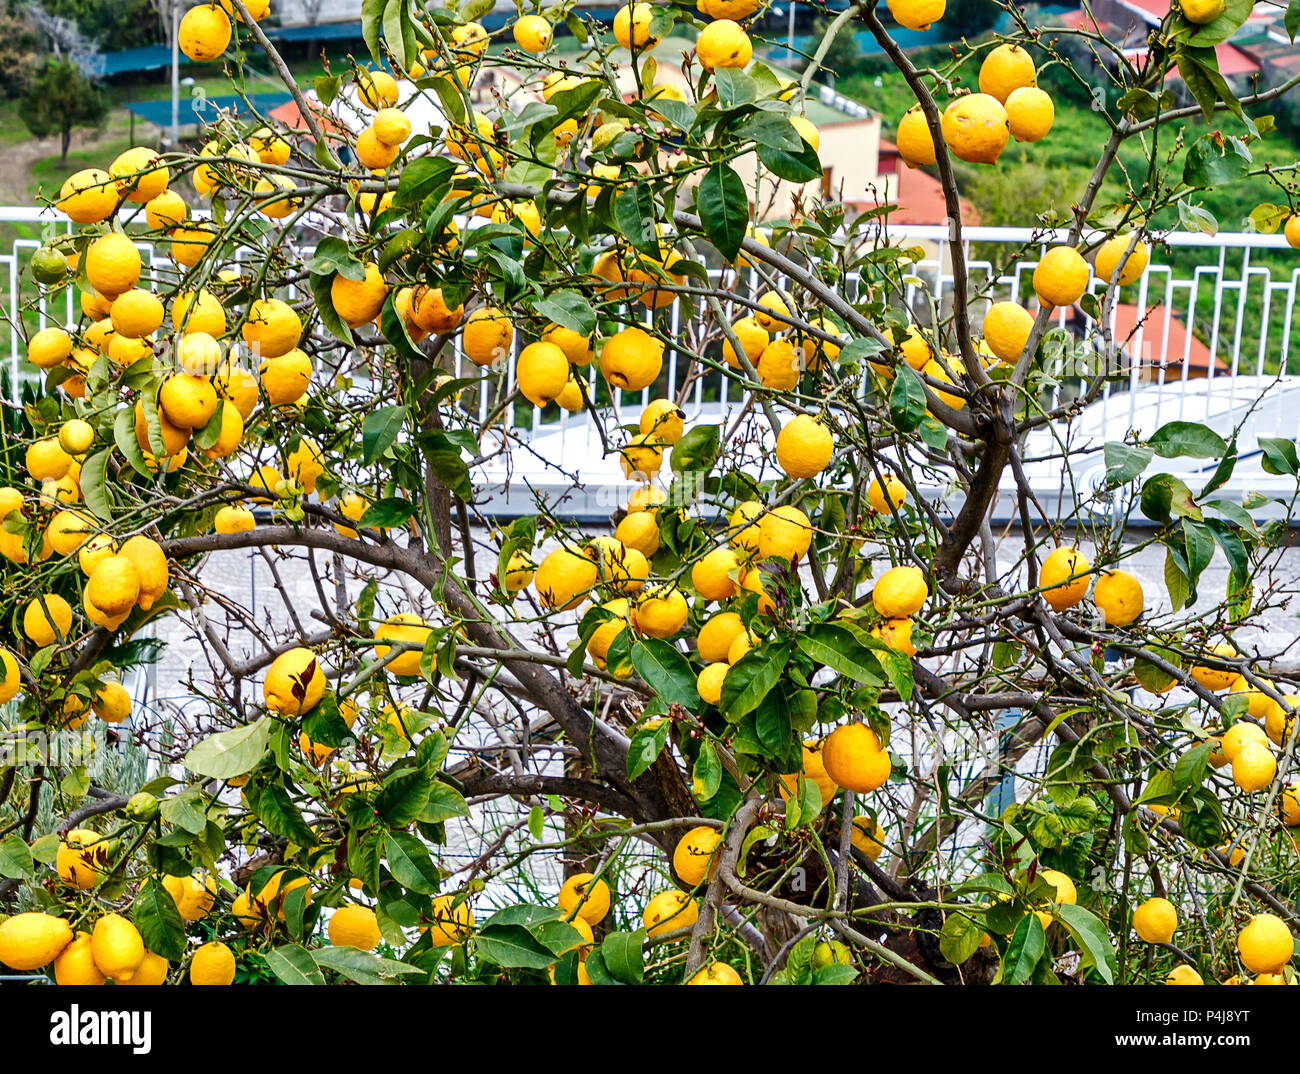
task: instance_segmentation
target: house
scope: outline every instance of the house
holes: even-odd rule
[[[1196,337],[1170,307],[1163,304],[1152,304],[1143,311],[1134,304],[1116,303],[1112,309],[1111,324],[1112,338],[1121,351],[1121,369],[1129,372],[1135,359],[1140,363],[1139,380],[1145,383],[1200,379],[1208,377],[1230,375],[1231,369],[1223,360],[1212,354],[1209,347]],[[1067,316],[1066,324],[1077,333],[1083,333],[1084,319],[1076,306]]]

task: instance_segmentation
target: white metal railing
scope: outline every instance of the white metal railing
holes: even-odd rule
[[[1071,441],[1095,449],[1134,428],[1147,435],[1169,420],[1204,421],[1226,435],[1251,411],[1249,434],[1296,438],[1300,430],[1300,377],[1286,377],[1293,350],[1299,345],[1300,257],[1279,234],[1224,233],[1214,236],[1177,232],[1162,235],[1147,271],[1110,311],[1110,331],[1129,358],[1112,375],[1098,399],[1075,420]],[[566,472],[588,479],[619,480],[617,460],[605,460],[601,440],[585,415],[533,409],[522,426],[508,407],[500,422],[509,435],[532,441],[527,458],[499,459],[484,472],[487,483],[525,475],[532,484],[561,485]],[[976,297],[971,319],[977,330],[988,302],[1008,298],[1024,303],[1032,301],[1032,272],[1043,251],[1067,238],[1064,232],[1018,228],[973,227],[962,232],[969,292]],[[724,419],[738,401],[734,386],[719,374],[687,376],[690,356],[687,349],[668,348],[664,373],[654,388],[635,393],[616,392],[612,401],[620,424],[634,419],[653,393],[675,396],[691,420]],[[889,243],[923,251],[907,279],[904,300],[924,318],[930,308],[944,310],[952,298],[952,241],[943,226],[901,226],[888,229]],[[0,251],[0,269],[8,280],[5,298],[10,324],[17,322],[20,272],[41,239],[19,236]],[[1087,343],[1070,349],[1051,372],[1059,379],[1044,396],[1047,406],[1072,398],[1082,383],[1076,371],[1060,363],[1089,354]],[[484,371],[477,406],[484,421],[514,384],[514,353],[510,354],[503,384],[497,370]],[[67,226],[40,209],[0,209],[0,224],[42,229],[43,240],[67,231]],[[1082,341],[1090,337],[1097,326],[1078,308],[1057,310],[1052,322]],[[39,303],[38,323],[73,323],[79,314],[70,289],[56,310]],[[22,339],[10,331],[9,354],[15,384],[24,367]],[[670,335],[680,338],[689,330],[678,302],[666,310]],[[480,372],[457,351],[455,375],[473,378]],[[171,263],[142,244],[147,263],[169,273]],[[600,377],[594,362],[584,371],[589,392],[596,393]],[[729,315],[743,316],[744,307],[723,303]],[[1090,288],[1099,298],[1103,284],[1094,278]],[[1238,445],[1245,457],[1255,446],[1246,441]],[[859,281],[850,279],[850,298]]]

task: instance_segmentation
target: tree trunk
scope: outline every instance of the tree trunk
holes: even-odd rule
[[[66,126],[61,133],[61,158],[60,162],[61,166],[66,166],[70,146],[71,128]]]

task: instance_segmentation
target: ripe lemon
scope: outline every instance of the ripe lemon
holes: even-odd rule
[[[877,581],[872,592],[873,605],[878,613],[887,619],[910,618],[920,611],[928,598],[928,589],[924,572],[918,567],[905,565],[892,568],[884,573]]]
[[[639,391],[651,385],[659,375],[662,368],[663,343],[640,327],[628,327],[603,342],[600,350],[599,365],[602,373],[611,386],[626,391]]]
[[[104,221],[116,212],[119,202],[119,196],[115,182],[108,172],[94,167],[73,173],[62,185],[56,207],[75,223],[92,224]]]
[[[654,14],[653,4],[646,2],[632,2],[621,7],[616,14],[613,23],[613,31],[618,44],[624,48],[642,50],[655,47],[659,40],[650,33],[650,24]]]
[[[1237,940],[1237,949],[1243,965],[1253,973],[1278,973],[1290,960],[1294,951],[1294,942],[1290,930],[1281,919],[1270,913],[1262,913],[1253,916],[1239,934]]]
[[[1189,673],[1193,679],[1212,692],[1220,692],[1227,690],[1240,680],[1244,681],[1238,672],[1226,669],[1211,668],[1204,666],[1193,666]],[[1217,643],[1208,647],[1206,654],[1231,660],[1239,655],[1231,644]]]
[[[53,644],[60,639],[69,640],[72,622],[72,610],[67,601],[59,594],[47,593],[27,603],[23,616],[23,631],[38,649]]]
[[[560,909],[568,916],[576,910],[576,916],[592,926],[598,924],[607,915],[610,904],[610,891],[604,880],[595,879],[593,873],[585,872],[569,877],[564,883],[560,890],[557,901]]]
[[[385,666],[394,674],[404,676],[419,676],[423,648],[432,630],[427,621],[416,613],[399,613],[389,617],[375,629],[375,637],[379,640],[416,645],[420,647],[403,651]],[[375,645],[375,656],[382,660],[393,648],[389,645]]]
[[[553,344],[539,341],[528,345],[519,355],[516,365],[516,383],[521,394],[536,406],[543,407],[558,397],[567,385],[570,375],[570,366],[562,350]]]
[[[1179,6],[1184,16],[1190,22],[1197,24],[1205,24],[1213,21],[1223,14],[1226,7],[1225,0],[1180,0]]]
[[[1170,971],[1166,978],[1166,985],[1192,986],[1205,984],[1198,972],[1191,965],[1182,964]]]
[[[470,314],[465,323],[461,343],[462,349],[467,357],[478,366],[488,366],[509,354],[514,341],[515,329],[507,314],[494,307],[483,307]]]
[[[1150,252],[1148,245],[1139,238],[1131,253],[1125,256],[1133,239],[1129,233],[1111,237],[1098,250],[1095,260],[1095,271],[1102,283],[1108,287],[1114,277],[1119,285],[1126,286],[1136,282],[1143,274],[1149,262]]]
[[[885,474],[883,487],[880,478],[874,478],[868,487],[867,500],[872,509],[881,514],[891,513],[902,507],[907,498],[907,491],[901,480],[891,474]]]
[[[378,141],[387,146],[401,146],[410,136],[413,127],[406,114],[398,109],[389,107],[378,110],[371,127]]]
[[[737,579],[740,589],[758,595],[756,610],[761,615],[771,615],[775,609],[775,604],[763,584],[763,573],[759,568],[752,566],[742,566]],[[731,654],[729,649],[729,660]]]
[[[802,351],[797,351],[793,342],[787,339],[774,339],[765,347],[756,364],[756,370],[760,381],[765,387],[777,391],[792,391],[797,385],[800,377]]]
[[[831,802],[840,789],[835,781],[826,771],[820,745],[814,741],[806,741],[801,745],[802,767],[802,774],[805,780],[817,786],[823,807]],[[783,797],[788,799],[797,787],[799,773],[782,776],[779,785],[779,789]]]
[[[56,871],[63,882],[82,890],[90,889],[102,878],[109,863],[109,841],[98,833],[89,829],[74,829],[63,835],[56,852]]]
[[[1004,105],[1016,89],[1035,86],[1036,81],[1036,71],[1033,59],[1027,50],[1018,45],[1004,43],[992,49],[981,64],[978,81],[980,91],[995,98]]]
[[[553,32],[550,22],[541,15],[524,15],[515,21],[512,30],[514,41],[525,51],[532,54],[544,52],[551,44]]]
[[[110,312],[111,325],[116,333],[132,339],[140,339],[150,335],[160,327],[166,313],[160,299],[150,291],[138,287],[122,293],[114,300]]]
[[[1123,627],[1131,624],[1143,613],[1144,597],[1141,585],[1135,576],[1122,570],[1111,570],[1103,573],[1097,581],[1093,593],[1093,602],[1102,614],[1106,625]]]
[[[736,585],[733,576],[738,570],[739,563],[735,552],[729,548],[719,548],[711,551],[693,565],[691,575],[692,584],[698,594],[707,600],[718,601],[727,599],[736,594]]]
[[[892,766],[888,753],[882,746],[876,733],[863,723],[855,722],[837,727],[822,744],[821,758],[826,773],[837,787],[860,793],[866,793],[881,787],[888,780]]]
[[[100,560],[92,570],[87,581],[85,598],[107,615],[116,616],[129,611],[138,601],[140,589],[140,579],[133,560],[125,555],[118,554],[108,556]]]
[[[752,633],[748,631],[737,637],[728,651],[727,658],[728,665],[733,666],[747,653],[757,639]]]
[[[108,980],[95,964],[92,953],[91,934],[79,930],[72,940],[54,960],[54,971],[56,983],[62,986],[102,986]]]
[[[759,549],[761,529],[758,521],[765,512],[765,507],[760,502],[752,500],[743,502],[736,507],[729,518],[730,543],[735,548],[756,553]]]
[[[508,593],[513,594],[527,587],[532,581],[536,572],[536,566],[527,553],[517,551],[511,554],[504,574],[500,580],[502,589]]]
[[[1055,889],[1054,900],[1056,904],[1075,904],[1077,900],[1077,891],[1072,879],[1060,871],[1049,869],[1040,869],[1037,876],[1049,884]]]
[[[0,962],[17,972],[28,972],[41,969],[55,959],[75,937],[67,921],[46,913],[28,912],[14,915],[0,923]]]
[[[300,349],[293,349],[281,357],[267,360],[260,366],[260,383],[270,405],[275,406],[291,405],[303,396],[310,386],[313,369],[312,359]]]
[[[798,415],[785,424],[778,435],[776,443],[777,463],[787,475],[794,479],[810,478],[824,470],[833,456],[834,443],[830,430],[809,415]]]
[[[362,71],[358,76],[359,99],[369,109],[376,112],[383,108],[396,106],[398,98],[398,88],[395,79],[385,71]]]
[[[702,67],[708,72],[718,68],[745,68],[752,56],[752,43],[748,35],[737,22],[729,19],[718,19],[706,26],[697,39],[696,52]]]
[[[637,631],[650,637],[663,639],[672,637],[681,631],[687,620],[689,609],[685,599],[679,590],[671,586],[657,586],[644,594],[632,610],[631,621]]]
[[[709,664],[700,671],[696,679],[697,691],[702,700],[708,704],[715,705],[719,704],[721,695],[722,685],[731,665],[724,657],[723,661]]]
[[[766,291],[758,300],[752,317],[759,327],[769,333],[776,333],[784,331],[789,327],[788,319],[792,314],[783,297],[775,291]]]
[[[215,413],[218,405],[218,397],[211,381],[207,377],[181,373],[168,378],[163,384],[159,392],[159,406],[169,422],[179,429],[191,429],[202,428]]]
[[[716,613],[701,627],[697,639],[697,646],[700,658],[707,663],[723,662],[732,643],[738,635],[745,631],[745,627],[739,615],[734,612],[725,611]]]
[[[1259,725],[1243,720],[1237,720],[1220,738],[1220,750],[1230,763],[1234,761],[1245,746],[1252,743],[1267,749],[1268,741],[1266,733]]]
[[[1053,125],[1055,112],[1053,100],[1047,92],[1037,87],[1022,87],[1012,92],[1005,104],[1009,129],[1016,141],[1032,143],[1042,140],[1050,131]]]
[[[1277,810],[1279,816],[1288,827],[1300,826],[1300,783],[1291,780],[1284,788],[1277,800]]]
[[[676,444],[683,434],[685,414],[671,399],[657,399],[648,404],[640,417],[638,429],[641,434],[654,437],[663,444],[670,445]]]
[[[96,292],[110,299],[115,298],[134,287],[139,278],[142,265],[140,255],[133,241],[125,235],[111,232],[93,241],[87,249],[84,258],[87,279]]]
[[[242,441],[244,430],[244,423],[237,406],[225,398],[219,401],[221,416],[218,437],[212,446],[203,450],[204,455],[210,459],[227,458],[237,450]],[[314,491],[314,481],[312,481],[313,488],[307,491]]]
[[[928,30],[932,23],[942,18],[946,9],[946,0],[887,0],[887,5],[895,20],[901,25],[911,30],[920,31]]]
[[[1147,943],[1154,944],[1170,943],[1179,921],[1175,907],[1166,898],[1154,897],[1145,901],[1133,911],[1132,918],[1133,927],[1139,938]]]
[[[205,287],[196,291],[179,291],[173,299],[170,310],[173,326],[186,333],[205,333],[215,338],[225,333],[227,325],[225,310],[217,296]]]
[[[1256,742],[1247,742],[1237,752],[1232,761],[1232,772],[1234,781],[1240,789],[1249,793],[1261,790],[1271,785],[1277,773],[1277,762],[1270,748]]]
[[[1032,331],[1034,323],[1034,316],[1017,303],[1009,301],[993,303],[983,319],[984,340],[993,354],[1003,361],[1012,363],[1021,357]]]
[[[302,437],[297,448],[286,457],[285,477],[300,485],[307,494],[311,494],[315,491],[317,480],[325,473],[320,447],[308,437]]]
[[[813,536],[813,527],[806,514],[791,505],[783,505],[763,514],[759,524],[759,553],[762,558],[792,561],[802,557],[808,552]]]
[[[61,427],[58,436],[59,445],[69,456],[80,456],[85,454],[93,444],[95,435],[93,427],[83,420],[79,419],[71,419]]]
[[[193,986],[228,986],[235,980],[236,964],[233,953],[227,945],[218,941],[213,941],[203,945],[196,950],[190,963],[190,981]]]
[[[158,195],[147,203],[145,209],[146,219],[149,229],[156,231],[167,231],[184,223],[189,216],[189,209],[183,198],[178,193],[169,190]]]
[[[1286,222],[1284,229],[1284,235],[1291,248],[1300,249],[1300,213],[1290,217]]]
[[[575,607],[599,581],[598,564],[583,550],[573,546],[563,546],[554,550],[543,559],[537,570],[533,584],[543,607],[553,610],[564,610]]]
[[[464,316],[465,308],[463,303],[453,309],[448,307],[442,292],[442,287],[420,287],[413,296],[412,319],[426,332],[441,334],[453,331]]]
[[[455,895],[447,894],[435,897],[432,902],[432,921],[426,929],[435,946],[450,946],[462,944],[471,933],[474,922],[472,911],[466,900],[455,905]]]
[[[662,465],[664,445],[655,434],[638,433],[630,438],[627,444],[619,449],[620,461],[624,473],[628,478],[637,477],[650,480],[658,473]]]
[[[583,367],[589,365],[593,356],[590,335],[583,335],[571,329],[551,323],[542,334],[543,341],[555,344],[562,350],[572,366]]]
[[[144,958],[145,950],[142,938],[134,925],[120,914],[108,913],[99,918],[92,932],[91,949],[94,963],[105,976],[117,981],[129,981]]]
[[[218,510],[214,519],[214,532],[221,534],[230,534],[250,531],[255,528],[255,516],[248,509],[238,505],[226,505]]]
[[[995,97],[981,92],[957,98],[948,105],[942,116],[942,133],[946,144],[955,156],[969,163],[995,163],[1005,147],[1009,136],[1008,120],[1005,108]]]
[[[820,135],[818,128],[803,115],[793,115],[789,117],[789,121],[799,135],[815,152],[819,149]]]
[[[209,875],[202,882],[194,875],[174,876],[163,876],[162,884],[172,897],[183,920],[188,922],[200,920],[215,906],[216,888],[215,880]]]
[[[899,122],[896,134],[896,141],[900,156],[909,167],[916,167],[936,164],[936,151],[933,137],[924,113],[918,105],[908,110]]]
[[[169,456],[175,455],[184,450],[189,439],[190,430],[173,424],[162,410],[157,409],[157,416],[161,441],[162,454]],[[152,453],[153,449],[150,442],[148,422],[142,400],[137,399],[134,411],[134,428],[138,442],[143,452]]]
[[[628,625],[629,621],[630,602],[624,597],[602,603],[601,607],[611,613],[612,617],[602,622],[591,635],[587,645],[587,652],[596,660],[603,661],[607,659],[609,647]]]
[[[71,336],[61,328],[49,327],[35,333],[28,342],[28,360],[39,368],[49,369],[62,363],[70,356],[72,349]]]
[[[306,648],[296,647],[277,656],[268,669],[263,684],[263,698],[268,709],[285,716],[297,716],[312,711],[320,701],[326,687],[326,680],[315,653]]]
[[[6,703],[14,698],[20,690],[22,684],[21,673],[17,662],[13,654],[6,649],[0,648],[0,704]]]
[[[242,339],[262,358],[271,359],[283,356],[296,347],[302,334],[301,320],[289,304],[278,298],[256,299],[248,308],[248,316],[241,330]]]
[[[168,170],[155,150],[143,146],[126,150],[113,161],[109,168],[109,174],[118,179],[117,190],[130,201],[141,204],[147,203],[167,191],[169,179]]]
[[[1060,547],[1049,554],[1043,561],[1040,567],[1038,583],[1045,601],[1057,612],[1076,606],[1086,594],[1089,583],[1088,572],[1090,568],[1089,562],[1076,548]]]
[[[872,629],[872,635],[881,639],[889,647],[910,657],[915,656],[917,651],[912,641],[913,623],[910,618],[892,618],[885,621]]]
[[[695,888],[708,875],[711,879],[716,866],[715,853],[721,842],[721,834],[709,826],[699,826],[689,830],[675,846],[672,858],[673,870],[685,888]]]
[[[31,477],[37,481],[56,480],[66,475],[73,463],[72,457],[63,450],[55,436],[33,442],[25,452],[25,465]]]
[[[693,927],[698,918],[698,903],[684,892],[677,889],[669,889],[653,897],[647,905],[642,916],[643,924],[649,938],[655,938],[668,932]]]
[[[329,940],[332,945],[352,947],[365,951],[372,950],[382,940],[374,911],[368,907],[350,904],[339,908],[331,915],[328,927]]]
[[[350,279],[340,273],[336,274],[331,284],[331,300],[340,318],[351,328],[357,328],[373,320],[379,314],[387,295],[388,287],[377,265],[372,262],[364,265],[364,278],[359,281]]]
[[[170,967],[166,959],[146,949],[143,959],[130,979],[117,981],[114,985],[139,986],[154,987],[165,984],[169,973]]]
[[[851,842],[853,847],[865,855],[873,862],[877,860],[883,851],[886,834],[885,829],[868,815],[863,814],[854,817],[852,823]]]
[[[457,52],[466,53],[474,57],[480,57],[485,53],[489,43],[487,31],[479,22],[471,21],[454,28],[451,34],[452,42]]]
[[[120,724],[130,715],[131,707],[130,695],[119,681],[111,680],[103,684],[92,703],[95,714],[106,723]]]
[[[1047,306],[1067,307],[1077,303],[1087,289],[1091,274],[1091,269],[1087,261],[1073,247],[1057,246],[1048,250],[1040,260],[1033,273],[1033,286],[1040,303]]]
[[[690,985],[712,985],[735,986],[743,985],[743,980],[735,969],[724,963],[713,963],[696,972],[685,984]]]
[[[751,364],[756,363],[771,340],[769,334],[753,317],[743,317],[734,322],[731,328],[745,355]],[[722,344],[723,358],[732,369],[741,369],[741,364],[729,339],[724,337]]]
[[[658,521],[652,512],[641,511],[632,513],[624,517],[615,530],[614,537],[628,549],[637,551],[644,557],[648,558],[654,556],[660,546],[660,534]]]

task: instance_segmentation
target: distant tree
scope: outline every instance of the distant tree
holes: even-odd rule
[[[0,70],[5,71],[5,78],[0,81],[0,97],[14,99],[23,96],[27,91],[40,64],[39,40],[28,24],[21,19],[7,14],[0,14]]]
[[[860,57],[860,51],[855,35],[849,31],[835,35],[822,63],[822,69],[833,76],[842,76],[852,71]],[[825,37],[832,21],[828,18],[819,18],[813,24],[813,38],[819,40]]]
[[[66,163],[72,130],[79,127],[100,127],[107,112],[107,103],[102,93],[85,77],[74,63],[67,59],[49,58],[35,78],[26,96],[19,105],[19,115],[28,130],[36,137],[47,137],[57,133],[61,136],[61,163]]]
[[[43,0],[43,7],[51,15],[73,20],[81,31],[107,52],[160,43],[163,39],[163,25],[149,0]]]
[[[991,0],[948,0],[945,12],[943,26],[960,30],[960,34],[968,39],[972,39],[995,26],[999,20],[1003,9]]]

